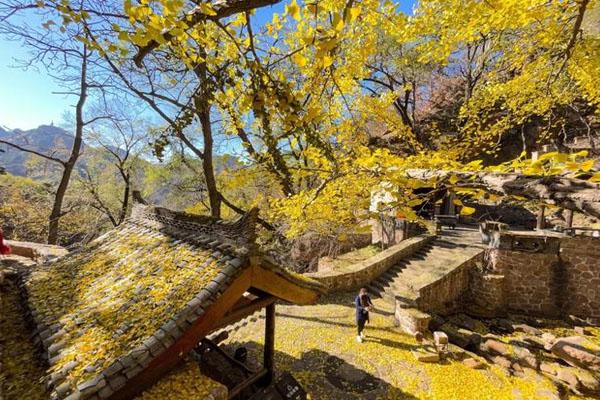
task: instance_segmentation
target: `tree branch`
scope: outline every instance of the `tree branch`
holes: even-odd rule
[[[4,140],[0,140],[0,143],[2,143],[17,149],[21,151],[33,154],[40,157],[48,160],[51,161],[59,163],[64,166],[66,165],[66,162],[58,158],[50,156],[46,154],[36,151],[32,149],[25,148],[10,142]]]
[[[191,12],[183,20],[188,29],[203,21],[216,21],[239,13],[246,12],[259,8],[279,3],[282,0],[224,0],[217,3],[213,3],[213,8],[216,14],[211,16],[201,13],[196,9]],[[152,40],[145,46],[139,48],[138,52],[133,59],[137,66],[141,67],[144,57],[161,45],[156,41]],[[166,31],[162,35],[165,41],[170,41],[172,38],[170,31]]]

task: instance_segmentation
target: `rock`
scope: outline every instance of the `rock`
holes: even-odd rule
[[[600,372],[600,347],[587,338],[580,336],[570,336],[572,337],[561,338],[557,339],[550,349],[553,354],[571,365],[576,366],[598,372]]]
[[[535,336],[543,334],[542,333],[542,331],[529,325],[525,324],[516,324],[512,325],[512,329],[513,328],[515,332],[520,332]]]
[[[580,326],[585,326],[589,323],[586,320],[573,315],[569,315],[568,318],[573,324]]]
[[[412,350],[412,354],[417,360],[421,362],[425,362],[434,363],[439,361],[440,359],[439,354],[430,350],[424,348],[420,348],[418,349]]]
[[[431,316],[431,320],[429,322],[429,328],[432,332],[433,331],[439,330],[441,326],[445,324],[446,320],[442,317],[436,314],[432,314]]]
[[[535,398],[541,398],[549,400],[559,400],[561,399],[561,395],[557,391],[553,391],[549,389],[539,389],[535,392],[538,397]]]
[[[449,344],[448,346],[448,350],[449,356],[453,358],[455,360],[462,360],[467,356],[468,352],[462,348],[458,346],[453,344]]]
[[[514,362],[511,364],[511,368],[513,372],[513,374],[518,376],[523,377],[524,375],[524,371],[522,366],[516,362]]]
[[[499,318],[492,321],[490,325],[490,329],[497,332],[504,333],[511,333],[513,332],[513,328],[512,323],[508,320],[503,318]]]
[[[459,328],[458,330],[458,334],[462,335],[463,337],[467,338],[469,345],[468,343],[467,347],[471,346],[475,348],[481,343],[482,338],[480,334],[471,331],[463,328]]]
[[[497,365],[506,369],[510,369],[512,364],[510,360],[505,357],[498,355],[490,358],[491,361]]]
[[[582,326],[576,326],[575,325],[574,330],[577,335],[584,336],[590,335],[590,331],[584,327]]]
[[[458,326],[466,329],[471,331],[475,330],[477,325],[477,321],[470,317],[464,314],[460,314],[453,316],[451,319],[454,324]]]
[[[514,356],[517,363],[523,367],[529,368],[537,370],[539,363],[537,359],[532,352],[523,347],[517,346],[513,346]]]
[[[448,341],[460,347],[468,349],[476,349],[481,341],[481,335],[464,328],[458,328],[452,324],[446,323],[441,328],[442,332],[448,336]]]
[[[532,348],[541,350],[545,350],[545,346],[544,348],[545,343],[543,339],[533,336],[535,337],[524,337],[523,342],[528,345]]]
[[[506,344],[496,340],[492,339],[487,339],[481,344],[480,349],[481,351],[490,352],[488,353],[499,355],[506,357],[510,357],[511,353],[510,346]]]
[[[550,350],[556,341],[556,337],[553,334],[549,333],[543,333],[542,335],[542,339],[544,343],[544,349],[550,351]]]
[[[414,338],[416,342],[421,343],[422,343],[424,339],[424,335],[419,331],[418,331],[414,333]]]
[[[566,384],[574,391],[579,391],[583,393],[595,395],[600,393],[600,378],[588,371],[578,368],[562,366],[557,363],[551,363],[544,361],[540,363],[540,371],[549,376],[556,381]]]
[[[446,323],[441,328],[444,333],[448,336],[450,342],[460,347],[465,348],[469,346],[471,342],[470,337],[463,334],[454,326],[450,324]]]
[[[600,394],[600,377],[596,376],[589,372],[581,369],[576,369],[574,372],[576,375],[579,382],[579,388],[583,393],[588,394],[595,395]]]
[[[479,360],[478,360],[474,358],[468,358],[464,360],[463,359],[462,363],[469,368],[476,369],[481,369],[485,368],[485,364]]]
[[[560,367],[558,364],[544,361],[543,360],[540,364],[540,371],[546,374],[554,376],[556,375]]]
[[[570,388],[575,389],[577,388],[578,382],[577,376],[568,368],[561,368],[557,371],[556,378],[566,383]]]
[[[445,332],[439,331],[435,331],[433,335],[434,337],[434,341],[436,345],[445,345],[449,343],[448,341],[448,337]]]

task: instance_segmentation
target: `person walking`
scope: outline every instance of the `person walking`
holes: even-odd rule
[[[363,287],[360,289],[359,293],[355,299],[356,312],[357,334],[356,342],[362,343],[365,336],[363,331],[366,323],[369,321],[369,312],[373,309],[373,305],[369,296],[367,289]]]

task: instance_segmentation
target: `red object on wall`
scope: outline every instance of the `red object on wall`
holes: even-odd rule
[[[11,247],[5,244],[2,230],[0,228],[0,255],[6,255],[11,253]]]

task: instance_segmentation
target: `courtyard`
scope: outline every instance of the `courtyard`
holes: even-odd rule
[[[520,376],[512,376],[504,369],[492,363],[484,363],[483,369],[473,369],[463,364],[460,359],[468,355],[454,354],[439,363],[427,363],[417,361],[411,351],[421,346],[412,337],[393,326],[391,307],[379,299],[374,301],[378,310],[372,314],[370,323],[366,329],[367,337],[363,343],[357,343],[355,337],[353,293],[344,293],[323,297],[318,304],[308,306],[277,305],[276,367],[277,371],[289,371],[302,385],[312,400],[384,399],[566,399],[586,398],[563,393],[549,378],[534,370],[525,368]],[[258,358],[262,350],[263,319],[259,319],[231,333],[226,345],[232,350],[242,345]],[[569,327],[557,321],[547,321],[550,327],[542,330],[559,334],[568,334]],[[600,329],[591,328],[592,340],[600,345]],[[511,337],[502,337],[507,341],[517,339],[518,333]],[[452,351],[461,351],[456,347],[451,347]]]

